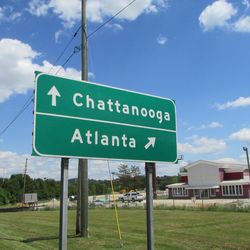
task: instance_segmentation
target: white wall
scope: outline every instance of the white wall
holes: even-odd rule
[[[212,166],[208,164],[200,163],[201,164],[192,167],[188,169],[188,184],[191,186],[206,186],[219,185],[220,181],[219,171],[218,167]]]

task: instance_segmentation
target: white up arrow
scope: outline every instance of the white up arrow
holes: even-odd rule
[[[151,146],[154,148],[156,139],[155,137],[148,137],[148,141],[149,140],[147,144],[144,146],[146,150]]]
[[[56,100],[57,102],[56,98],[58,97],[62,97],[61,96],[56,87],[54,85],[49,91],[47,94],[47,95],[51,95],[52,97],[52,106],[56,106],[57,105]]]

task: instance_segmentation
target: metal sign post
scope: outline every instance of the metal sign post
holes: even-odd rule
[[[164,162],[175,163],[177,160],[176,103],[170,99],[113,87],[106,85],[74,80],[37,72],[36,73],[34,108],[33,151],[33,155],[46,157],[50,156],[62,158],[62,190],[61,221],[60,234],[62,238],[62,246],[65,245],[66,218],[64,213],[67,213],[65,205],[68,184],[66,180],[68,158],[109,159],[118,159],[140,161],[146,162],[147,187],[148,249],[153,249],[153,215],[152,166],[157,162]],[[88,211],[86,205],[88,201],[87,170],[87,161],[83,160],[80,164],[81,176],[81,185],[79,189],[81,194],[80,205],[84,203],[84,206],[78,206],[77,222],[76,229],[83,237],[88,237]],[[78,213],[80,216],[80,224]]]
[[[151,163],[147,162],[145,163],[146,181],[146,204],[147,224],[147,249],[150,250],[154,250],[154,238],[153,211],[153,171],[155,167],[155,163]]]
[[[80,202],[81,200],[80,209],[80,235],[83,237],[88,237],[88,161],[85,159],[80,159],[79,162],[78,168],[79,167],[81,172],[83,172],[80,175],[81,180],[80,183],[80,197],[81,195]]]
[[[60,222],[59,241],[59,250],[67,250],[67,236],[68,210],[67,206],[68,196],[68,171],[69,159],[67,158],[62,158],[61,161],[61,182],[60,201]]]

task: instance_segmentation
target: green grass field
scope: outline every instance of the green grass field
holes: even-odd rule
[[[172,250],[187,249],[193,250],[198,249],[204,250],[209,249],[250,249],[250,213],[236,212],[220,212],[198,211],[174,210],[159,210],[154,210],[155,228],[155,249],[168,249]],[[113,209],[89,209],[89,239],[74,237],[75,223],[75,210],[69,210],[68,239],[68,249],[86,249],[90,250],[107,249],[115,249],[146,250],[146,214],[144,209],[119,209],[120,224],[123,240],[123,248],[121,248],[116,227],[114,213]],[[16,250],[19,249],[58,249],[59,211],[38,211],[34,212],[26,212],[0,213],[0,249]]]

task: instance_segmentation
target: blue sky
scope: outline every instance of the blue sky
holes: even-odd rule
[[[237,1],[229,0],[210,1],[180,0],[137,0],[116,18],[93,35],[88,41],[89,55],[89,80],[96,82],[173,99],[176,101],[178,125],[178,153],[184,155],[184,160],[178,165],[158,164],[157,175],[176,174],[180,166],[199,159],[238,162],[246,162],[246,158],[241,146],[250,146],[250,97],[249,93],[250,37],[250,0]],[[55,74],[76,46],[81,44],[79,32],[62,58],[54,65],[55,61],[81,23],[81,0],[33,0],[25,1],[1,0],[0,7],[0,130],[1,132],[19,111],[32,93],[34,85],[34,70],[47,72],[53,67],[51,73]],[[26,156],[29,158],[28,173],[34,177],[46,177],[59,178],[60,172],[59,159],[31,157],[32,144],[33,106],[31,105],[0,137],[0,176],[8,176],[13,173],[19,173],[23,171]],[[87,0],[88,33],[92,32],[101,24],[128,4],[132,0]],[[80,80],[81,60],[80,53],[76,53],[58,75]],[[107,161],[90,161],[89,173],[91,178],[108,178]],[[70,177],[76,176],[76,160],[71,160]],[[110,166],[115,171],[120,162],[115,160]],[[141,166],[143,172],[143,163],[135,163]]]

